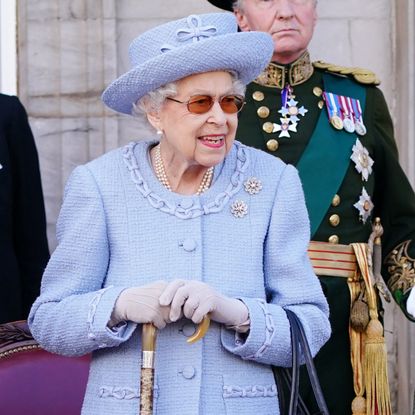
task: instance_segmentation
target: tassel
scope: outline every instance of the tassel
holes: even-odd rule
[[[350,324],[353,329],[359,333],[363,333],[366,329],[369,323],[369,308],[366,302],[363,301],[363,289],[357,299],[353,303],[350,314]]]
[[[372,232],[366,249],[365,245],[357,243],[352,244],[361,273],[362,278],[365,284],[367,302],[369,309],[369,314],[370,320],[365,333],[363,360],[363,377],[366,396],[366,415],[392,415],[387,369],[387,355],[385,341],[383,334],[383,327],[378,318],[377,305],[377,295],[373,282],[373,271],[372,264],[373,244],[375,239],[378,235],[380,223],[377,219],[377,229]]]
[[[352,415],[366,415],[366,402],[365,398],[361,396],[358,396],[354,398],[352,402]]]
[[[387,355],[385,341],[383,334],[383,328],[377,317],[371,319],[366,330],[366,335],[364,355],[364,373],[367,407],[367,415],[392,415],[390,396],[387,372]]]

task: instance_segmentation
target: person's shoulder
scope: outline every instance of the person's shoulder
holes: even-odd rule
[[[138,162],[143,162],[142,159],[146,157],[146,153],[147,149],[155,140],[141,140],[139,141],[133,141],[123,146],[113,149],[90,161],[85,164],[88,169],[92,171],[106,171],[112,168],[118,168],[119,162],[126,158],[130,159],[133,158]]]
[[[0,94],[0,105],[6,104],[11,105],[9,104],[14,104],[18,102],[18,97],[12,95],[8,95],[1,93]]]
[[[381,83],[379,79],[374,72],[369,69],[358,67],[351,67],[339,65],[318,60],[313,62],[313,67],[317,70],[331,74],[336,76],[350,79],[364,86],[372,86],[377,87]]]
[[[18,97],[17,96],[2,94],[0,92],[0,117],[5,120],[7,120],[16,115],[16,114],[21,112],[23,107]]]

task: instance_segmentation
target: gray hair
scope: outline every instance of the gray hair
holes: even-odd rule
[[[143,119],[148,123],[146,115],[148,113],[159,113],[165,101],[168,97],[173,97],[177,95],[177,80],[176,82],[172,82],[160,87],[153,91],[151,91],[138,100],[137,102],[133,104],[132,115],[135,117]],[[232,71],[228,71],[232,77],[232,93],[244,96],[246,87],[239,79],[236,73]]]
[[[233,6],[233,10],[243,10],[243,0],[234,0],[232,6]]]

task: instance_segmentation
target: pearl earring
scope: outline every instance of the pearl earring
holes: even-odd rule
[[[157,135],[161,136],[163,133],[163,131],[161,130],[157,130],[156,134],[157,132]]]

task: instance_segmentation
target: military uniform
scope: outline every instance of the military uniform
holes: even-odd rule
[[[415,232],[415,195],[399,163],[392,122],[383,94],[376,86],[378,82],[373,73],[359,69],[340,67],[319,62],[311,63],[307,52],[291,65],[282,66],[271,63],[265,72],[254,82],[247,87],[245,107],[240,114],[237,138],[245,144],[261,149],[298,167],[302,175],[312,228],[312,240],[328,242],[334,246],[346,245],[356,242],[367,242],[372,230],[372,222],[375,217],[380,217],[384,230],[382,238],[383,260],[382,274],[393,296],[407,316],[406,301],[414,284]],[[352,401],[355,396],[350,353],[349,322],[351,299],[347,278],[332,275],[328,272],[316,272],[319,276],[331,310],[332,337],[318,354],[315,360],[321,383],[331,413],[337,415],[350,415]],[[352,98],[358,91],[362,106],[365,134],[348,133],[331,125],[327,108],[328,101],[325,92],[333,92],[335,97],[348,96]],[[287,85],[291,86],[291,96],[285,98],[282,92]],[[303,385],[303,398],[312,392]],[[351,143],[342,150],[337,149],[347,140]],[[319,203],[320,214],[313,216],[313,211]],[[337,184],[329,183],[332,177],[337,175]],[[294,121],[287,124],[286,119],[294,115]],[[286,110],[281,111],[284,98]],[[310,150],[312,139],[316,148]],[[313,133],[319,128],[318,137]]]

